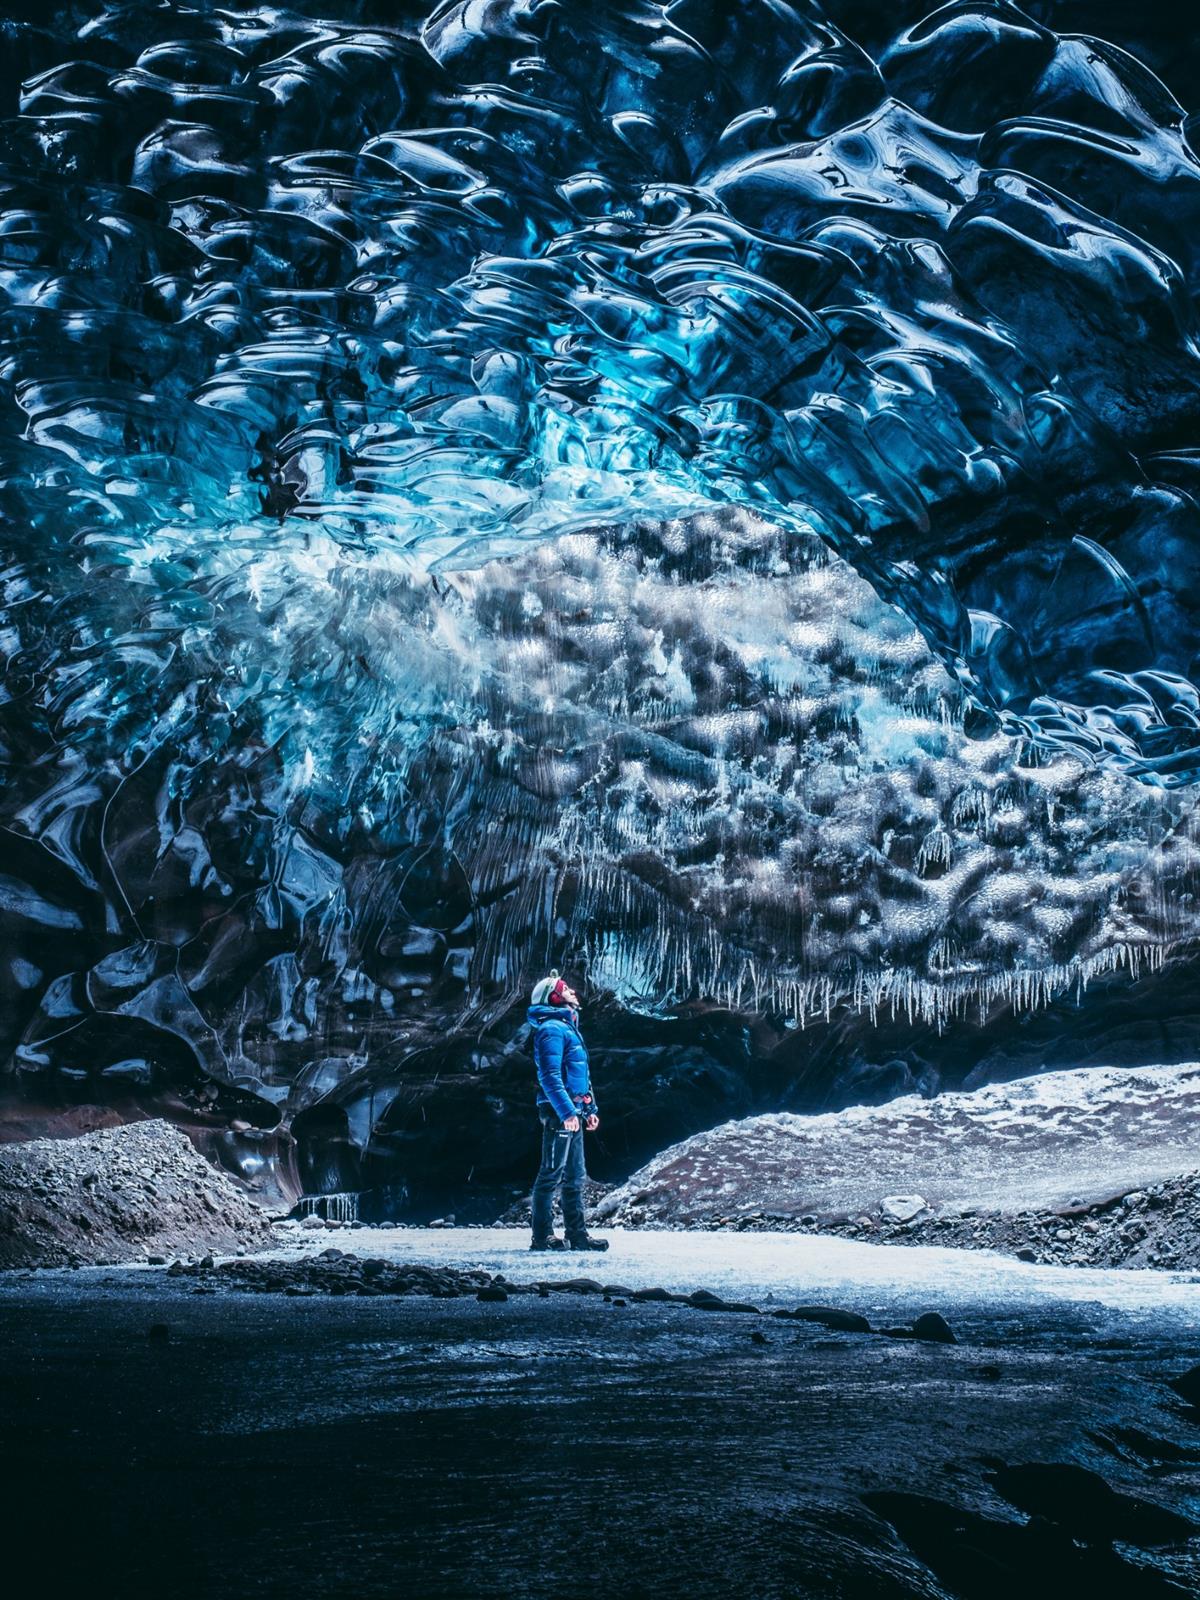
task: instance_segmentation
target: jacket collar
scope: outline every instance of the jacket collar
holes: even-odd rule
[[[579,1032],[578,1013],[566,1007],[547,1005],[538,1005],[528,1007],[527,1020],[532,1026],[537,1027],[549,1022],[560,1022]]]

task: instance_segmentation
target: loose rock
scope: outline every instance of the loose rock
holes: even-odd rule
[[[859,1314],[838,1308],[819,1305],[803,1305],[791,1310],[778,1310],[773,1313],[774,1317],[813,1322],[837,1331],[850,1332],[871,1332],[871,1325],[867,1318]]]
[[[232,1179],[209,1164],[181,1130],[161,1120],[149,1120],[62,1139],[46,1139],[0,1146],[0,1268],[115,1263],[151,1258],[160,1265],[174,1253],[188,1250],[234,1252],[240,1244],[258,1248],[271,1238],[270,1219]],[[153,1175],[153,1193],[148,1187],[147,1172]]]
[[[921,1341],[947,1344],[957,1344],[956,1337],[946,1320],[938,1312],[932,1311],[919,1316],[913,1324],[913,1336]]]

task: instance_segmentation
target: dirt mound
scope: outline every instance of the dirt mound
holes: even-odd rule
[[[1134,1268],[1143,1267],[1193,1271],[1200,1268],[1200,1172],[1190,1172],[1162,1183],[1086,1202],[1050,1208],[1030,1207],[1011,1212],[935,1213],[927,1210],[902,1223],[882,1215],[866,1216],[820,1231],[882,1242],[999,1250],[1041,1264]]]
[[[1044,1265],[1200,1270],[1200,1172],[1191,1172],[1161,1183],[1088,1201],[1054,1207],[1026,1207],[1011,1211],[938,1209],[925,1204],[922,1196],[903,1196],[913,1214],[904,1218],[888,1214],[888,1204],[866,1206],[854,1217],[797,1216],[768,1211],[727,1213],[717,1209],[688,1221],[687,1231],[783,1232],[834,1235],[875,1243],[994,1250]],[[683,1223],[661,1222],[648,1225],[679,1229]],[[624,1215],[619,1220],[625,1227],[638,1226]]]
[[[835,1224],[871,1212],[889,1197],[920,1196],[936,1211],[1014,1212],[1024,1208],[1052,1209],[1166,1182],[1196,1167],[1195,1131],[1200,1110],[1200,1064],[1170,1066],[1072,1069],[927,1099],[909,1095],[886,1103],[809,1116],[780,1113],[727,1122],[662,1151],[597,1206],[597,1218],[621,1223],[702,1226],[715,1217],[767,1212],[797,1218],[811,1213],[823,1224]]]
[[[208,1164],[180,1130],[155,1119],[98,1131],[70,1139],[42,1139],[0,1147],[0,1268],[113,1263],[148,1255],[187,1251],[229,1252],[266,1243],[271,1238],[270,1219],[227,1176]]]
[[[1200,1172],[1196,1171],[1195,1127],[1200,1104],[1200,1066],[1169,1067],[1077,1069],[923,1100],[917,1097],[807,1117],[779,1113],[727,1123],[668,1148],[596,1204],[596,1221],[603,1224],[715,1230],[813,1232],[875,1241],[1001,1250],[1043,1264],[1200,1269]]]

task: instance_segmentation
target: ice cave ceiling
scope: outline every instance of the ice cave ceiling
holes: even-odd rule
[[[646,1127],[678,1091],[685,1121],[809,1093],[794,1037],[835,1014],[943,1028],[1078,997],[1084,984],[1187,968],[1196,940],[1200,522],[1200,163],[1191,143],[1198,46],[1162,4],[955,4],[929,14],[895,0],[464,1],[440,6],[330,2],[297,8],[82,2],[5,8],[0,212],[0,1060],[23,1101],[165,1105],[216,1128],[305,1118],[356,1152],[412,1146],[413,1121],[527,1118],[525,1083],[510,1053],[524,988],[550,959],[585,972],[603,1038],[644,1052],[626,1078]],[[898,1067],[894,1088],[967,1076],[985,1049]],[[887,1065],[860,1036],[830,1080]],[[1184,1006],[1155,980],[1141,988],[1158,1017]]]

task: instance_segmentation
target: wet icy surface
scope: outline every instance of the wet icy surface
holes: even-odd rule
[[[1007,9],[898,14],[894,5],[526,3],[264,8],[90,4],[14,29],[5,125],[8,489],[14,508],[83,542],[101,572],[129,561],[172,612],[215,643],[204,581],[278,607],[295,569],[310,570],[309,529],[356,555],[382,548],[417,568],[469,566],[584,526],[739,502],[829,541],[917,622],[976,704],[1164,783],[1195,772],[1199,700],[1192,672],[1194,431],[1200,403],[1194,310],[1200,175],[1186,106],[1131,55]],[[144,624],[128,617],[102,669],[129,683],[146,737]],[[219,547],[227,537],[249,558],[242,581]],[[280,685],[283,726],[298,682]]]
[[[1028,1265],[994,1253],[863,1244],[838,1238],[788,1235],[709,1234],[650,1230],[596,1229],[611,1241],[608,1253],[529,1253],[527,1231],[507,1229],[411,1229],[330,1230],[281,1253],[313,1254],[331,1246],[387,1259],[483,1268],[519,1282],[566,1280],[577,1276],[636,1289],[658,1285],[677,1293],[708,1287],[725,1299],[748,1301],[764,1307],[820,1302],[857,1310],[876,1322],[894,1315],[898,1320],[931,1308],[980,1332],[1008,1325],[1031,1332],[1072,1329],[1075,1336],[1113,1334],[1131,1328],[1200,1336],[1200,1280],[1194,1274],[1054,1268]]]
[[[523,1279],[533,1261],[547,1278],[589,1267],[604,1281],[645,1279],[790,1301],[828,1295],[876,1314],[877,1323],[940,1304],[962,1341],[948,1348],[676,1305],[615,1305],[596,1295],[517,1296],[505,1302],[205,1293],[156,1269],[43,1273],[0,1278],[0,1431],[9,1511],[42,1551],[46,1573],[129,1593],[394,1596],[400,1572],[410,1591],[443,1600],[480,1592],[552,1597],[585,1580],[591,1593],[646,1597],[667,1588],[711,1600],[732,1592],[813,1600],[946,1600],[964,1544],[975,1571],[1022,1575],[1028,1600],[1052,1600],[1069,1578],[1133,1600],[1177,1600],[1196,1591],[1193,1547],[1088,1554],[1056,1540],[1049,1553],[993,1479],[999,1464],[1064,1463],[1177,1514],[1200,1517],[1200,1437],[1165,1380],[1200,1358],[1197,1290],[1158,1274],[1020,1272],[977,1255],[956,1280],[943,1252],[890,1250],[811,1240],[619,1235],[605,1258],[529,1258],[518,1234],[436,1231],[327,1233],[315,1244],[487,1267]],[[65,1499],[74,1537],[60,1536]]]

